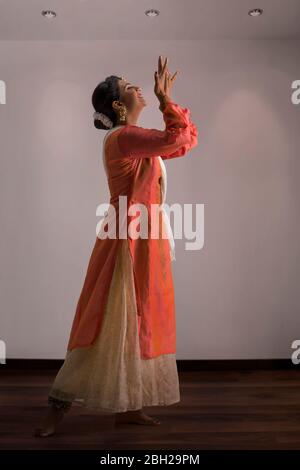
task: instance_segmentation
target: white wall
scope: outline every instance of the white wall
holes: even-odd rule
[[[8,358],[63,358],[76,306],[95,239],[96,207],[101,202],[108,202],[109,195],[100,153],[103,133],[93,128],[91,94],[98,82],[111,74],[121,75],[142,86],[148,106],[140,117],[140,126],[164,128],[153,90],[153,75],[159,53],[170,57],[170,71],[180,70],[172,96],[180,105],[189,107],[199,130],[199,145],[187,157],[166,162],[168,174],[168,203],[205,203],[205,244],[201,252],[184,251],[184,241],[176,240],[177,259],[173,265],[177,320],[177,359],[279,358],[290,357],[292,341],[300,337],[300,298],[298,285],[300,276],[299,170],[300,138],[300,106],[291,105],[291,82],[300,78],[300,41],[172,41],[0,42],[0,78],[7,83],[7,103],[0,106],[1,169],[0,174],[1,220],[1,297],[0,338],[6,341]]]

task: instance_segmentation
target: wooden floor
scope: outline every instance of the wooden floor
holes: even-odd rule
[[[47,393],[57,371],[6,371],[1,367],[0,372],[0,449],[99,449],[111,450],[120,449],[140,449],[144,450],[175,449],[211,450],[222,449],[300,449],[300,375],[298,370],[216,371],[180,372],[181,402],[167,407],[150,407],[143,409],[150,414],[160,418],[162,425],[155,427],[126,424],[114,428],[112,419],[108,417],[103,418],[93,411],[74,405],[61,424],[56,435],[45,439],[37,439],[32,436],[33,429],[37,425],[47,406]]]

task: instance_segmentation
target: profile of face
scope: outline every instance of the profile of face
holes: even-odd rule
[[[142,89],[138,86],[133,84],[129,81],[122,77],[119,81],[120,101],[113,101],[113,106],[118,114],[120,109],[125,106],[126,110],[127,117],[130,117],[134,122],[142,110],[147,104],[142,94]]]

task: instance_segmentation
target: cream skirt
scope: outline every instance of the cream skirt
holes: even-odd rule
[[[106,414],[121,412],[140,409],[144,406],[154,406],[169,405],[180,401],[179,381],[175,354],[167,354],[149,359],[141,359],[140,354],[137,313],[132,262],[127,239],[121,241],[117,257],[100,334],[92,346],[81,348],[77,348],[67,352],[65,360],[56,377],[49,392],[48,403],[57,401],[74,402]]]

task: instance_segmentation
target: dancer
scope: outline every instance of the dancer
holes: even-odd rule
[[[179,381],[176,360],[176,330],[174,292],[171,261],[175,259],[174,241],[167,213],[163,210],[159,211],[159,237],[151,237],[151,228],[154,224],[151,213],[151,204],[158,204],[162,209],[166,198],[167,178],[164,160],[186,155],[198,142],[198,131],[191,118],[189,109],[181,107],[171,99],[170,93],[178,72],[171,76],[168,70],[168,60],[159,56],[158,69],[154,74],[154,89],[166,127],[164,131],[137,126],[138,116],[146,104],[139,87],[128,81],[125,77],[109,76],[97,86],[92,95],[95,128],[107,131],[103,143],[103,163],[107,176],[110,193],[110,207],[97,234],[96,241],[91,255],[72,326],[65,360],[52,385],[48,395],[49,408],[41,426],[35,430],[36,437],[46,437],[54,434],[58,424],[75,402],[104,414],[114,414],[115,423],[124,422],[148,425],[158,425],[161,421],[144,413],[143,406],[166,406],[180,401]],[[133,238],[128,233],[127,229],[137,217],[128,210],[135,204],[144,204],[148,217],[148,238]],[[120,196],[126,196],[126,217],[121,218]],[[112,219],[115,223],[113,237],[110,232]],[[125,226],[127,238],[119,235]]]

